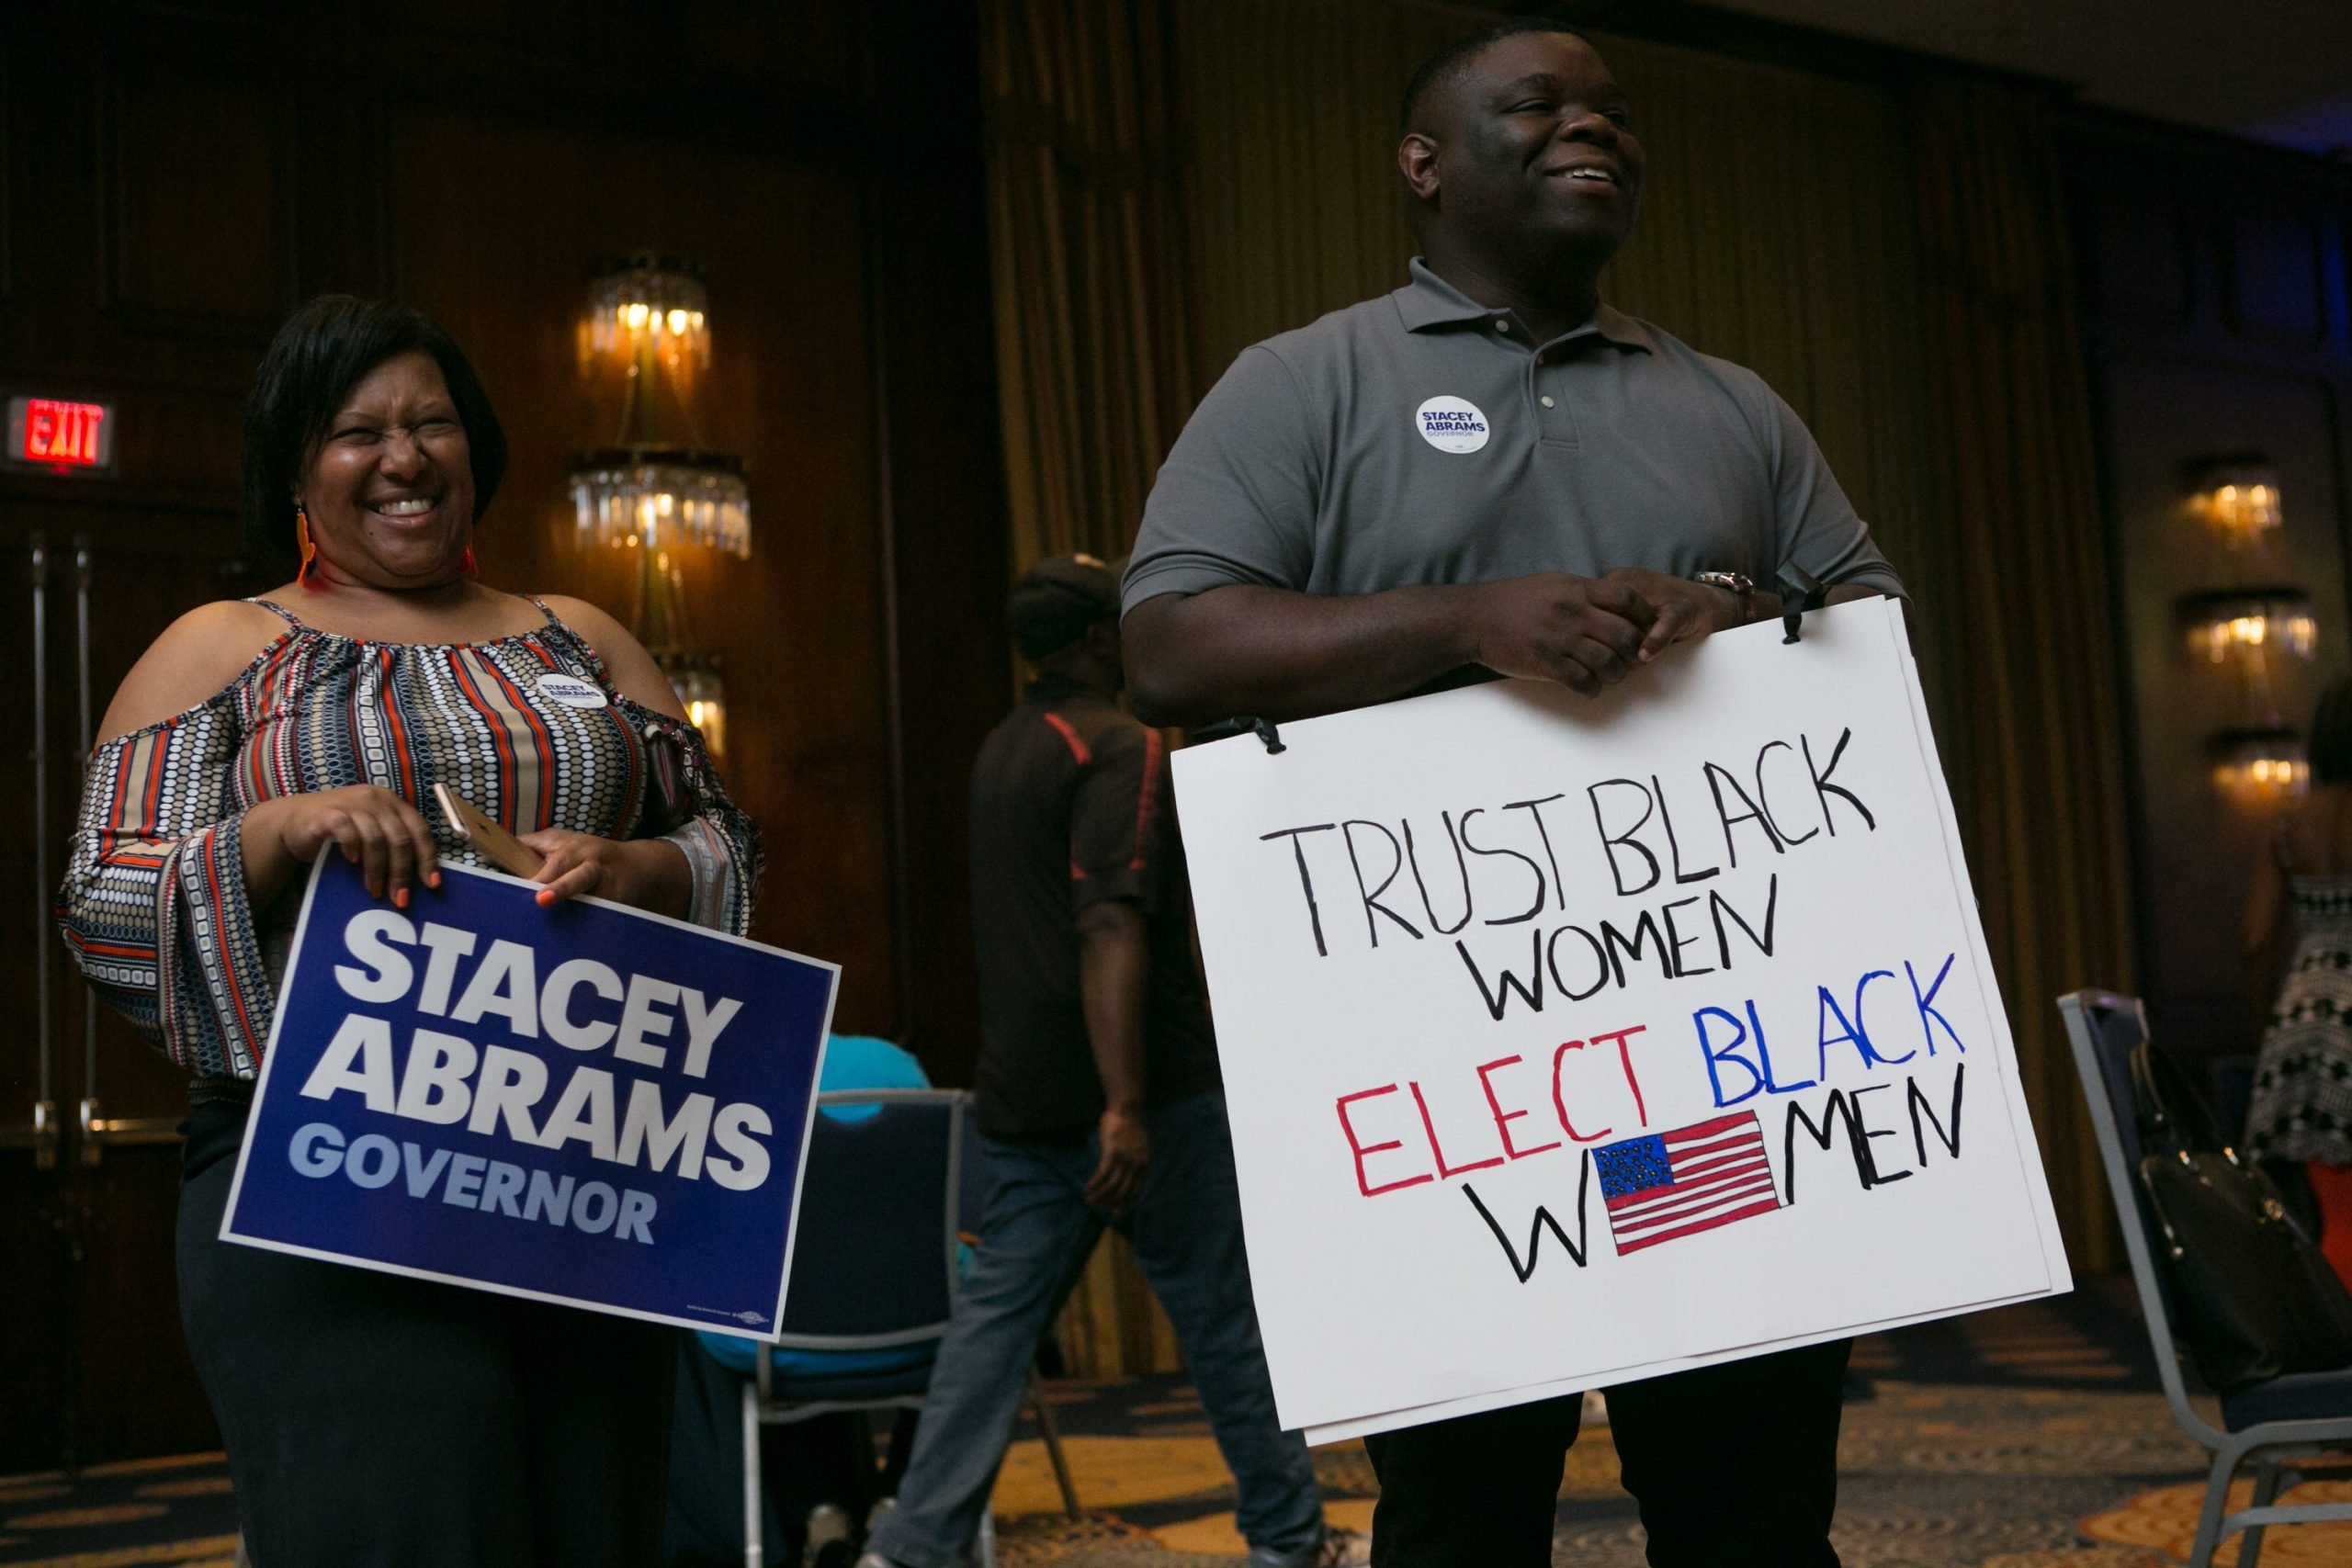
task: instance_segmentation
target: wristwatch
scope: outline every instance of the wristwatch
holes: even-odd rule
[[[1755,589],[1753,580],[1743,572],[1703,570],[1693,574],[1692,581],[1728,591],[1746,602],[1752,598]]]

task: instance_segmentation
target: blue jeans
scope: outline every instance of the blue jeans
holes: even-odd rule
[[[868,1547],[910,1568],[955,1568],[972,1541],[1022,1403],[1035,1346],[1064,1291],[1110,1222],[1131,1236],[1139,1266],[1179,1335],[1189,1371],[1238,1490],[1237,1527],[1252,1547],[1287,1554],[1313,1545],[1322,1534],[1321,1510],[1312,1464],[1302,1437],[1280,1429],[1263,1357],[1247,1270],[1233,1158],[1221,1092],[1212,1091],[1146,1113],[1153,1155],[1134,1209],[1118,1220],[1087,1204],[1081,1193],[1100,1157],[1095,1137],[1068,1144],[983,1139],[991,1179],[978,1246],[937,1359],[896,1509],[878,1522]]]

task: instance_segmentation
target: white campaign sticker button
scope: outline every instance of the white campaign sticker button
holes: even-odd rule
[[[1474,404],[1459,397],[1439,396],[1423,402],[1416,412],[1415,419],[1418,431],[1430,445],[1444,453],[1462,454],[1476,452],[1487,443],[1490,432],[1486,415]]]
[[[541,693],[558,703],[571,707],[585,709],[602,708],[608,705],[606,696],[594,682],[572,675],[553,672],[538,676],[536,683]]]

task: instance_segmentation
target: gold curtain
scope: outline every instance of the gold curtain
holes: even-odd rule
[[[987,0],[981,14],[991,263],[1001,414],[1015,572],[1046,555],[1082,549],[1109,558],[1125,550],[1156,469],[1193,404],[1170,19],[1162,0]]]
[[[980,22],[992,289],[1013,571],[1044,557],[1077,549],[1111,558],[1127,549],[1156,470],[1194,403],[1170,19],[1162,0],[985,0]],[[1143,1282],[1124,1240],[1109,1236],[1088,1265],[1057,1328],[1067,1366],[1084,1376],[1174,1371],[1181,1363],[1172,1329]]]
[[[2028,89],[1953,78],[1917,88],[1912,106],[1938,443],[1935,476],[1950,541],[1933,568],[1941,610],[1930,624],[1928,658],[1946,666],[1939,741],[1959,805],[1988,945],[2014,1020],[2021,1073],[2072,1256],[2087,1268],[2113,1268],[2120,1258],[2095,1145],[2052,998],[2085,984],[2131,987],[2134,930],[2114,633],[2083,359],[2071,307],[2072,271],[2046,101]]]

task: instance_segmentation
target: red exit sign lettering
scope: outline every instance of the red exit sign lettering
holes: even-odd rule
[[[18,394],[8,399],[6,457],[13,465],[71,471],[107,470],[113,465],[114,405]]]

